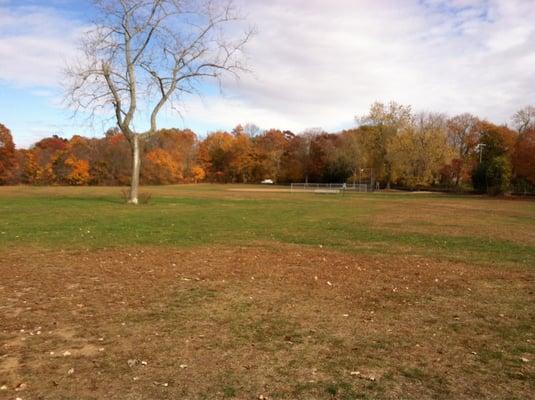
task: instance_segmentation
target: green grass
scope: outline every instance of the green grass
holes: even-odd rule
[[[348,251],[389,254],[415,254],[445,259],[488,264],[512,264],[535,265],[535,202],[491,199],[486,198],[424,194],[385,194],[327,195],[228,191],[238,187],[219,185],[188,185],[146,189],[154,195],[150,204],[135,207],[123,204],[119,196],[120,188],[44,188],[24,187],[0,188],[0,247],[15,246],[35,246],[49,248],[95,248],[146,245],[194,246],[215,244],[246,245],[254,243],[279,242],[328,247]]]

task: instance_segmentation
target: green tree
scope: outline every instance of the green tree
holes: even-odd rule
[[[487,122],[481,122],[480,140],[477,148],[479,152],[479,161],[474,170],[472,176],[472,181],[474,188],[477,192],[495,195],[502,193],[508,190],[510,184],[511,174],[511,155],[514,149],[515,133],[506,127],[502,126],[497,126]]]

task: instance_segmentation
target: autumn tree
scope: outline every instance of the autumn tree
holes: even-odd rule
[[[254,144],[254,151],[253,155],[254,159],[253,167],[252,171],[253,179],[259,182],[265,179],[271,179],[278,183],[281,179],[281,166],[282,158],[289,140],[291,137],[282,131],[275,129],[271,129],[258,134],[253,138]]]
[[[87,185],[91,179],[89,163],[86,159],[78,159],[71,155],[65,161],[65,165],[71,168],[66,178],[69,185]]]
[[[176,165],[178,173],[175,176],[174,182],[180,176],[179,180],[192,177],[192,168],[196,163],[196,156],[198,141],[196,134],[192,131],[188,129],[184,130],[174,129],[161,129],[156,132],[147,139],[145,145],[145,151],[149,152],[159,149],[164,150]]]
[[[446,119],[442,114],[422,113],[415,117],[413,123],[405,127],[402,132],[393,138],[388,150],[388,154],[392,167],[392,179],[407,187],[413,188],[429,186],[437,182],[439,178],[441,167],[451,159],[451,154],[447,142],[447,128]]]
[[[37,180],[37,163],[34,151],[25,149],[19,149],[16,154],[17,154],[18,166],[18,183],[27,184],[36,184]]]
[[[233,129],[232,134],[233,136],[229,166],[230,180],[233,182],[245,183],[249,182],[252,174],[253,164],[253,143],[250,136],[246,132],[242,126],[239,125]]]
[[[14,142],[10,130],[0,123],[0,185],[3,185],[13,183],[18,165]]]
[[[532,190],[535,189],[535,127],[523,130],[519,135],[516,143],[515,143],[512,160],[514,173],[516,184],[521,190],[526,191],[531,187]]]
[[[50,182],[41,182],[44,184],[56,184],[69,185],[68,176],[71,172],[72,158],[68,165],[66,160],[69,158],[69,154],[67,150],[63,150],[55,153],[51,156],[49,163],[51,173],[50,176]]]
[[[345,182],[351,175],[352,171],[348,158],[344,157],[342,150],[343,146],[342,137],[338,134],[333,134],[324,133],[313,136],[310,148],[310,178],[317,182]]]
[[[230,163],[233,155],[232,151],[233,141],[233,135],[227,132],[221,131],[210,133],[199,146],[199,152],[198,157],[202,167],[206,173],[209,180],[213,182],[227,182],[231,179],[229,169]]]
[[[179,161],[171,156],[167,151],[161,148],[156,148],[146,153],[145,160],[142,172],[142,180],[148,184],[171,184],[178,183],[183,178],[181,165]]]
[[[231,2],[224,0],[95,0],[96,11],[95,28],[85,35],[80,45],[84,54],[82,58],[67,69],[68,80],[67,95],[70,104],[78,110],[88,111],[93,115],[102,109],[113,112],[115,122],[130,145],[132,166],[131,177],[130,203],[137,204],[141,161],[142,141],[157,131],[158,116],[163,108],[174,101],[173,105],[180,101],[183,95],[196,90],[202,81],[210,78],[219,79],[227,73],[234,74],[244,71],[241,53],[251,34],[250,29],[236,40],[229,39],[229,30],[239,19]],[[143,131],[135,128],[141,125],[149,126]],[[142,109],[149,110],[144,124],[145,114]]]
[[[191,168],[191,176],[193,180],[194,183],[198,183],[204,180],[206,176],[206,172],[205,171],[201,166],[197,165],[196,165]]]
[[[350,173],[350,179],[354,185],[362,176],[362,172],[367,169],[368,163],[368,159],[363,147],[361,137],[363,134],[363,129],[352,129],[341,133],[340,134],[340,142],[337,156],[338,162],[346,168]]]
[[[509,188],[512,172],[511,157],[513,153],[516,136],[514,132],[504,126],[498,126],[485,121],[480,124],[480,137],[478,145],[479,157],[479,161],[472,174],[473,188],[480,192],[484,192],[493,195],[505,192]]]
[[[312,156],[311,145],[314,138],[318,133],[310,130],[298,135],[289,132],[289,139],[285,150],[281,158],[282,173],[281,171],[282,181],[287,183],[292,182],[308,182],[312,180],[311,174],[312,170]]]
[[[388,149],[395,137],[406,127],[412,122],[412,112],[410,106],[401,105],[395,102],[391,102],[387,105],[382,103],[376,102],[371,107],[367,115],[356,119],[360,124],[369,126],[371,129],[366,130],[366,135],[362,137],[362,143],[369,155],[369,167],[373,169],[377,178],[384,180],[388,187],[392,180],[392,161],[388,154]]]
[[[279,176],[279,180],[285,183],[300,182],[308,182],[310,158],[310,146],[311,136],[297,135],[289,132],[288,137],[288,141],[284,151],[281,157],[281,170]]]
[[[130,182],[131,168],[130,170],[131,160],[131,154],[130,147],[125,137],[118,128],[110,129],[105,133],[105,137],[95,142],[95,157],[90,160],[90,171],[93,183],[101,185],[125,185]]]
[[[32,168],[28,175],[32,177],[32,184],[47,185],[57,183],[63,183],[57,181],[56,171],[57,173],[59,164],[58,159],[62,158],[65,159],[67,155],[66,151],[68,144],[68,140],[60,137],[56,135],[41,139],[30,148],[31,155],[28,160],[27,167]]]
[[[198,160],[210,181],[226,183],[231,182],[247,183],[252,176],[253,165],[254,161],[253,152],[253,143],[251,139],[245,132],[241,126],[237,126],[231,133],[222,131],[212,132],[199,144]]]
[[[473,167],[471,164],[472,156],[479,139],[479,119],[471,114],[465,113],[451,118],[447,121],[448,133],[448,142],[455,154],[450,164],[451,168],[451,176],[454,186],[458,187],[464,181],[468,181],[470,173]]]

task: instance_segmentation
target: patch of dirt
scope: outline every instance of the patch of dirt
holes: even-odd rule
[[[3,374],[7,374],[16,371],[19,367],[19,360],[15,357],[3,357],[5,358],[0,358],[0,370]]]
[[[63,327],[61,328],[56,329],[51,333],[56,336],[57,336],[66,341],[70,341],[75,339],[76,334],[76,330],[71,327]]]
[[[18,358],[14,356],[6,355],[0,356],[0,381],[5,380],[9,381],[15,388],[20,382],[21,377],[20,370],[20,362]],[[6,384],[1,382],[0,382],[0,387]],[[3,393],[0,390],[0,399]]]
[[[100,353],[99,346],[89,344],[85,344],[78,348],[69,348],[62,352],[57,352],[58,356],[88,357],[92,357],[96,356]]]
[[[157,247],[91,251],[41,251],[17,248],[0,254],[0,275],[2,279],[0,326],[0,384],[8,387],[0,396],[28,398],[187,399],[257,398],[261,395],[273,399],[417,398],[421,399],[526,398],[535,397],[535,289],[535,270],[521,267],[502,269],[444,262],[412,256],[397,257],[354,255],[318,248],[269,244],[246,247],[218,247],[183,249]],[[13,389],[22,382],[26,385],[20,394]]]

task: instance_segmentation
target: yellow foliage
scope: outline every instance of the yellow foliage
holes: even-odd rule
[[[202,167],[198,166],[194,166],[191,170],[192,176],[194,180],[195,183],[199,182],[204,180],[206,176],[206,172],[205,171]]]
[[[65,165],[69,166],[71,169],[70,173],[67,176],[69,183],[75,185],[83,185],[88,184],[91,178],[90,173],[90,168],[88,160],[81,160],[77,159],[73,156],[69,156],[65,162]]]

